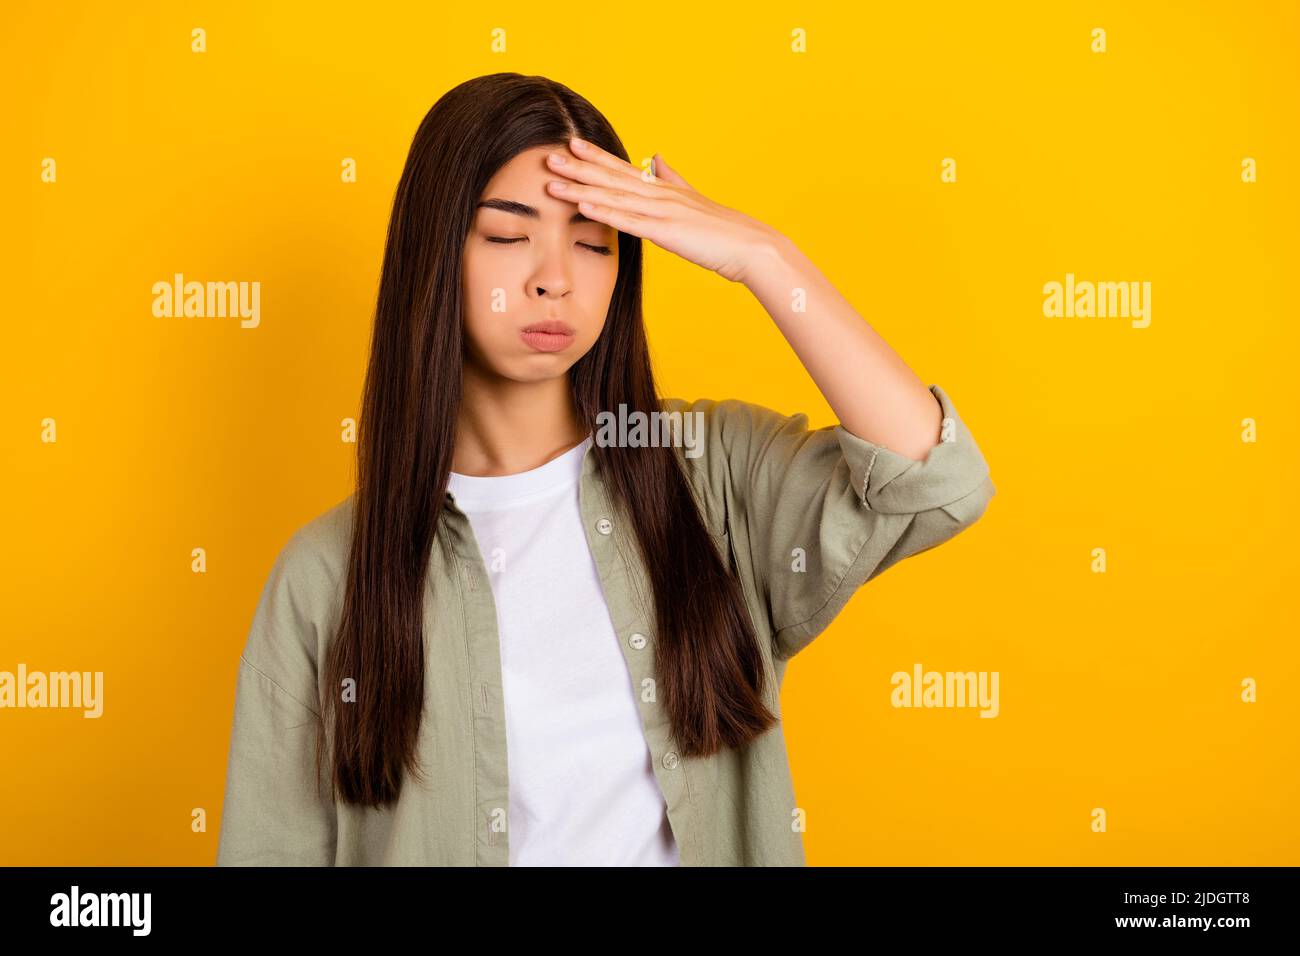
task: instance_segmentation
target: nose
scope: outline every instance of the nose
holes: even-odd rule
[[[570,272],[570,264],[565,253],[565,243],[559,242],[547,246],[530,280],[530,286],[538,298],[561,298],[572,291],[572,280]]]

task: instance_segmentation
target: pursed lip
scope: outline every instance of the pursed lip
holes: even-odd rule
[[[548,320],[542,322],[531,324],[525,327],[521,332],[541,332],[550,334],[575,335],[575,330],[566,323],[556,320]]]

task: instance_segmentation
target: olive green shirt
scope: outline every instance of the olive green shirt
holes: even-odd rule
[[[428,780],[405,779],[397,804],[381,811],[333,802],[326,773],[316,780],[314,750],[322,693],[317,674],[339,621],[351,533],[352,495],[300,528],[281,550],[265,582],[239,666],[217,865],[508,865],[508,781],[506,723],[495,611],[488,573],[468,520],[449,492],[437,532],[448,546],[432,548],[425,592],[425,703],[417,749]],[[703,453],[695,458],[678,449],[720,553],[738,576],[759,640],[768,679],[768,706],[780,717],[779,689],[788,661],[825,629],[861,586],[892,565],[951,538],[981,517],[995,490],[981,452],[940,386],[930,385],[945,418],[942,438],[924,461],[915,461],[833,425],[810,431],[804,413],[789,416],[742,400],[662,400],[665,410],[704,413]],[[679,756],[662,705],[637,697],[642,726],[682,865],[804,865],[802,826],[780,723],[745,747],[702,758]],[[580,478],[580,511],[633,687],[654,676],[656,629],[651,587],[626,513],[611,499],[588,449]]]

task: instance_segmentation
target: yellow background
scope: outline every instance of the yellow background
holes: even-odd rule
[[[1193,3],[874,4],[742,3],[731,10],[639,4],[246,4],[7,4],[0,53],[6,112],[2,165],[4,293],[5,609],[0,670],[104,670],[105,716],[58,710],[0,710],[0,864],[201,864],[215,860],[238,656],[271,561],[293,531],[351,492],[355,446],[340,441],[340,420],[356,415],[391,197],[416,125],[443,91],[474,75],[505,70],[548,75],[585,95],[613,121],[636,163],[657,150],[703,193],[770,223],[793,238],[926,382],[944,387],[988,458],[998,492],[981,522],[946,546],[904,562],[868,585],[787,672],[782,707],[810,864],[1297,864],[1296,470],[1296,253],[1300,16],[1296,6]],[[744,398],[831,424],[830,408],[750,293],[647,244],[646,319],[666,395]],[[926,669],[999,671],[1002,714],[891,708],[889,676],[920,661]],[[195,279],[261,281],[262,322],[153,318],[151,285],[179,271]],[[1152,321],[1044,318],[1042,285],[1070,271],[1080,279],[1152,282]],[[342,158],[357,158],[359,183],[339,182]],[[207,548],[207,574],[190,571],[190,548]],[[190,52],[191,28],[207,29],[208,52]],[[58,443],[40,442],[42,418],[57,419]],[[507,53],[490,52],[491,28],[506,28]],[[958,182],[940,183],[942,158],[957,160]],[[57,184],[39,181],[44,157],[58,161]],[[808,30],[807,53],[789,51],[794,27]],[[1245,156],[1258,160],[1258,183],[1240,181]],[[1258,443],[1241,442],[1242,419],[1258,421]],[[1108,573],[1089,570],[1095,547],[1107,549]],[[1107,53],[1090,51],[1092,28],[1107,30]],[[1107,810],[1107,833],[1092,832],[1092,808]],[[1258,681],[1258,703],[1239,698],[1246,677]],[[191,832],[192,809],[206,810],[207,832]]]

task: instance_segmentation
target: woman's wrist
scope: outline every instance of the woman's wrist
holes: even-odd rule
[[[745,262],[735,280],[756,293],[755,285],[776,274],[790,273],[801,254],[791,239],[772,227],[764,226],[751,245]]]

